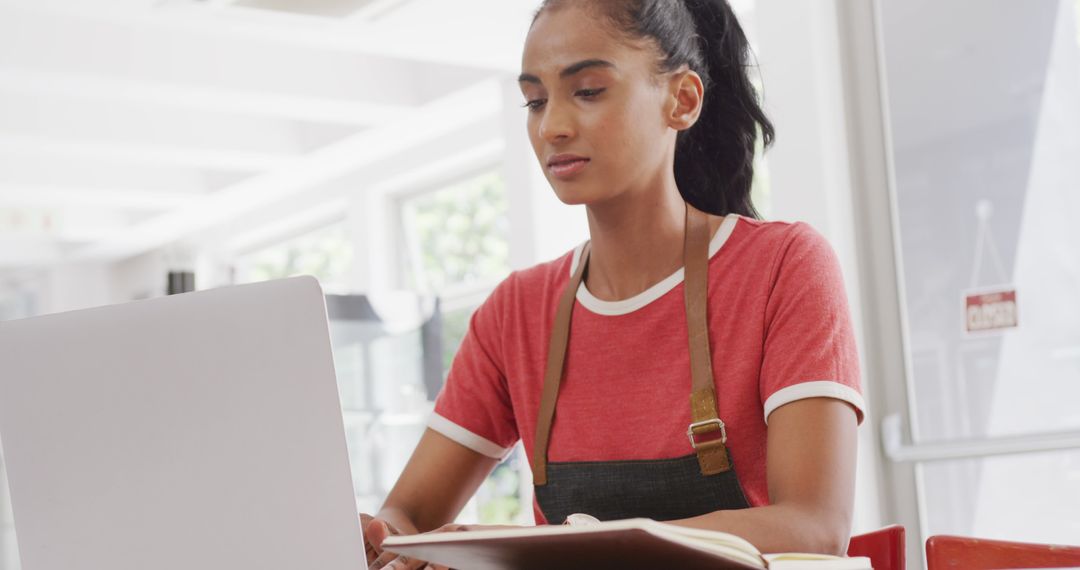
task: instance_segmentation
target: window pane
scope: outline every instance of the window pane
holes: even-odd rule
[[[1080,47],[1077,43],[1075,0],[957,0],[946,5],[928,0],[890,0],[883,3],[883,25],[901,250],[912,368],[916,437],[926,441],[1080,429],[1080,382],[1080,295],[1080,226],[1074,222],[1080,215],[1080,138]],[[978,14],[978,26],[971,26],[972,14]]]
[[[763,141],[759,135],[754,161],[754,174],[752,183],[751,194],[752,203],[760,215],[765,219],[771,218],[773,209],[770,179],[769,174],[765,151],[763,147]]]
[[[1080,56],[1074,0],[884,0],[881,5],[885,71],[903,295],[910,363],[911,424],[914,443],[990,439],[1010,435],[1080,430],[1080,319],[1080,223],[1080,160]],[[1080,533],[1080,450],[927,463],[918,466],[925,536],[944,533],[1038,542],[1075,542]]]
[[[404,200],[400,209],[406,252],[405,282],[410,287],[442,296],[446,309],[442,316],[444,370],[448,372],[468,328],[471,317],[479,304],[477,293],[509,274],[509,235],[508,208],[503,178],[499,173],[488,173],[452,186]],[[522,515],[525,506],[521,495],[522,469],[527,468],[516,451],[509,459],[498,466],[486,480],[460,517],[461,522],[476,522],[484,524],[515,524],[523,522]]]
[[[1076,32],[1077,42],[1080,46],[1080,0],[1075,0],[1076,20]]]
[[[1080,450],[982,458],[925,464],[921,469],[921,480],[926,507],[927,535],[947,534],[1040,543],[1075,544],[1080,534]]]
[[[37,299],[37,293],[33,288],[35,284],[21,283],[0,284],[0,321],[20,319],[38,314]]]
[[[353,316],[346,307],[353,310],[362,302],[360,298],[332,298],[328,303],[335,368],[344,416],[346,435],[358,508],[365,513],[376,512],[404,467],[424,430],[432,406],[425,387],[422,331],[406,322],[386,321]]]
[[[518,445],[507,460],[497,466],[481,486],[476,495],[478,521],[482,524],[520,524],[524,521],[532,521],[531,506],[522,495],[523,478],[529,467],[522,446]]]
[[[467,332],[472,315],[478,306],[470,306],[443,313],[443,370],[449,372],[453,360]]]
[[[255,282],[301,275],[312,275],[319,279],[325,289],[331,291],[343,291],[348,289],[348,279],[353,266],[353,246],[345,223],[338,223],[327,227],[243,256],[238,262],[238,282]]]
[[[409,265],[407,283],[424,291],[441,292],[449,287],[498,279],[509,273],[509,230],[506,195],[502,176],[496,173],[489,173],[453,186],[405,200],[402,206],[403,227],[408,248]]]

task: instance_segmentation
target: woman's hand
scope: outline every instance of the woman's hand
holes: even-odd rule
[[[397,555],[382,549],[381,545],[387,537],[401,534],[391,525],[385,521],[366,515],[361,515],[361,522],[364,527],[365,545],[368,555],[368,563],[371,569],[396,570],[452,570],[444,566],[427,563],[427,562]],[[476,525],[448,524],[425,534],[487,530],[513,529],[519,527],[504,525]]]
[[[426,564],[383,551],[382,544],[387,537],[400,534],[408,535],[432,529],[442,529],[445,523],[454,519],[499,461],[470,449],[429,428],[425,432],[411,458],[380,510],[375,516],[361,515],[368,563],[373,570],[408,568],[421,570]]]
[[[396,555],[382,550],[382,543],[389,536],[403,534],[390,523],[367,514],[359,514],[364,537],[367,565],[372,569],[379,569],[384,567],[396,558]]]
[[[431,565],[424,561],[416,560],[383,550],[382,545],[387,537],[404,534],[388,521],[365,514],[360,515],[365,541],[365,548],[368,567],[372,570],[409,570],[424,569],[449,570],[442,567]]]

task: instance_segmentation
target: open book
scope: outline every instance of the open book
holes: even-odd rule
[[[582,526],[545,526],[389,537],[383,544],[385,550],[461,570],[594,570],[600,568],[650,569],[672,567],[684,570],[751,569],[795,570],[872,570],[869,558],[844,558],[813,554],[784,554],[762,555],[752,544],[737,536],[721,532],[686,528],[645,519],[629,519]]]

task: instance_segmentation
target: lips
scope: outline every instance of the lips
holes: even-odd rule
[[[560,154],[549,158],[548,163],[548,169],[555,177],[563,179],[569,178],[581,172],[589,163],[590,159],[578,155]]]

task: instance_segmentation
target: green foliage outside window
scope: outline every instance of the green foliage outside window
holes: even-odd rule
[[[467,331],[471,317],[477,307],[471,306],[465,308],[443,312],[443,370],[448,372],[454,358]]]
[[[408,281],[420,289],[438,293],[449,287],[498,279],[509,272],[509,229],[506,193],[502,176],[497,173],[489,173],[450,187],[407,200],[403,205],[404,225],[407,238],[415,243],[411,251],[420,256],[410,266],[411,271]]]
[[[528,507],[521,499],[520,494],[521,477],[520,473],[522,453],[515,451],[516,456],[497,466],[484,482],[478,491],[477,496],[479,508],[479,517],[482,524],[517,524],[522,510]]]
[[[239,280],[246,282],[255,282],[301,275],[312,275],[318,278],[327,290],[346,290],[349,276],[352,269],[354,253],[351,239],[344,223],[339,223],[250,254],[243,259],[243,274]]]
[[[492,285],[509,273],[509,229],[507,195],[503,178],[497,171],[466,180],[457,184],[403,201],[401,210],[405,247],[409,256],[405,282],[414,288],[441,296],[447,303],[455,292],[474,290]],[[520,493],[519,461],[511,459],[499,465],[483,483],[476,496],[479,520],[483,524],[516,524],[524,506]],[[448,372],[468,328],[471,317],[477,305],[458,305],[443,313],[443,369]]]

